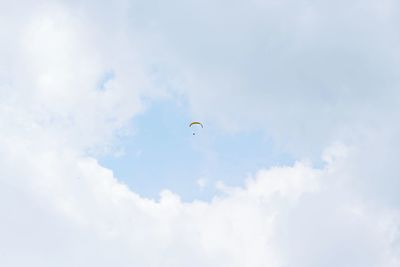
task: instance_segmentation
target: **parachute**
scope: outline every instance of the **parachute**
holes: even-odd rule
[[[190,127],[192,127],[194,125],[200,125],[202,129],[203,128],[204,128],[202,123],[195,121],[193,122],[191,122],[189,126]],[[193,132],[193,135],[195,135],[195,132]]]
[[[202,126],[200,127],[204,128],[202,123],[195,121],[191,123],[190,123],[189,127],[193,126],[191,125],[197,125],[195,124]]]

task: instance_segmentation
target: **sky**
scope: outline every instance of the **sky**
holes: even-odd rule
[[[398,121],[400,113],[400,4],[395,0],[337,1],[315,0],[186,1],[128,0],[104,1],[40,1],[0,1],[0,265],[9,267],[30,266],[178,266],[359,267],[400,267],[400,127]],[[204,128],[189,128],[191,121],[202,121]]]

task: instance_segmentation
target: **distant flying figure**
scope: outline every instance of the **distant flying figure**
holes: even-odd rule
[[[190,127],[192,127],[194,125],[200,125],[202,129],[203,128],[204,128],[202,123],[195,121],[193,122],[191,122],[189,126]],[[193,134],[194,135],[195,135],[194,131]]]

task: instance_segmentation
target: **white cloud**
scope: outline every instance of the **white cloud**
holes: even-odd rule
[[[203,178],[198,178],[200,179],[197,179],[196,183],[200,190],[204,190],[204,189],[207,185],[207,179]]]
[[[182,202],[179,196],[164,190],[158,202],[140,197],[118,182],[109,170],[103,168],[93,159],[62,150],[52,151],[45,149],[27,150],[29,144],[14,147],[1,143],[2,178],[2,200],[1,211],[3,215],[0,246],[3,252],[2,265],[13,266],[52,266],[90,265],[107,266],[113,262],[123,266],[133,265],[160,266],[264,266],[319,266],[323,264],[330,266],[397,266],[399,258],[398,245],[399,214],[397,210],[389,208],[381,209],[365,203],[361,194],[342,183],[341,178],[348,173],[345,163],[349,158],[339,158],[329,163],[322,169],[315,169],[307,163],[297,163],[291,167],[278,167],[260,171],[253,177],[249,177],[244,187],[230,188],[210,202]],[[9,154],[15,155],[7,161]]]
[[[14,116],[22,116],[26,121],[21,123],[43,127],[47,133],[52,133],[58,137],[62,135],[67,145],[88,148],[107,142],[117,130],[126,125],[127,121],[144,108],[140,97],[155,97],[164,95],[163,91],[153,83],[147,67],[141,60],[134,43],[126,32],[119,32],[107,27],[107,20],[95,20],[87,10],[81,10],[59,3],[50,3],[42,5],[27,6],[31,11],[29,15],[14,23],[6,18],[1,23],[14,30],[3,29],[2,34],[4,42],[2,49],[5,60],[0,64],[3,71],[2,84],[2,91],[5,95],[2,99],[3,108]],[[98,84],[111,69],[113,74],[101,90],[97,90]],[[3,13],[8,11],[17,17],[26,9],[10,9],[3,9]],[[28,125],[20,125],[22,129]]]
[[[369,1],[363,4],[349,3],[344,12],[342,2],[249,2],[246,6],[224,2],[179,3],[180,12],[176,12],[178,3],[159,4],[160,11],[144,3],[120,1],[110,5],[54,2],[37,4],[26,1],[25,5],[3,4],[0,13],[0,58],[0,109],[0,266],[212,266],[358,266],[395,267],[400,265],[398,186],[399,130],[396,123],[399,97],[396,89],[398,64],[397,3]],[[159,85],[169,81],[182,86],[180,92],[188,96],[194,111],[231,128],[251,127],[262,122],[268,132],[289,141],[291,149],[305,155],[308,150],[320,151],[330,142],[345,139],[351,145],[334,145],[323,154],[324,167],[316,168],[306,161],[298,161],[295,165],[267,168],[249,177],[244,187],[221,186],[222,191],[209,202],[183,202],[178,195],[164,189],[159,201],[143,198],[119,182],[111,172],[86,153],[88,149],[103,149],[132,117],[143,109],[142,97],[164,97],[166,85]],[[164,81],[155,81],[147,67],[155,61],[169,71]],[[100,91],[97,86],[111,70],[115,76]]]
[[[257,129],[262,128],[287,150],[300,156],[318,156],[325,147],[339,138],[343,141],[353,141],[369,127],[386,127],[386,117],[397,115],[400,98],[398,91],[399,52],[400,38],[397,30],[399,9],[398,3],[394,1],[298,1],[286,0],[282,1],[249,1],[245,2],[211,1],[183,3],[176,1],[165,3],[157,3],[158,9],[153,8],[154,1],[133,10],[135,17],[139,15],[140,19],[134,26],[146,30],[145,41],[151,43],[150,53],[157,55],[160,62],[168,65],[171,72],[179,76],[178,88],[188,97],[192,109],[199,116],[219,123],[222,127],[239,130]],[[174,12],[178,6],[180,12]]]

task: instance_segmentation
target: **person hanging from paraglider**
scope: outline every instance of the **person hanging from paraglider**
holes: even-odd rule
[[[195,121],[194,121],[190,123],[189,127],[192,127],[194,125],[200,125],[202,129],[203,128],[204,128],[202,123]],[[193,135],[195,135],[195,131],[193,131]]]

